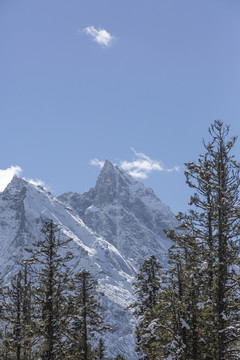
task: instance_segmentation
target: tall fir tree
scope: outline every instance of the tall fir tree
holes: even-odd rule
[[[158,296],[161,289],[162,277],[162,267],[156,257],[153,254],[149,259],[145,260],[141,268],[139,273],[136,278],[136,281],[133,283],[134,293],[137,299],[129,308],[134,308],[134,314],[137,319],[136,332],[136,350],[140,359],[147,360],[151,358],[150,354],[155,343],[155,339],[154,338],[149,331],[149,325],[153,319],[151,310],[157,305],[158,300]]]
[[[72,259],[72,254],[65,249],[66,245],[72,240],[61,240],[58,234],[59,228],[51,220],[46,222],[42,232],[43,238],[38,241],[34,244],[34,249],[30,250],[31,256],[28,262],[34,266],[35,284],[33,289],[38,320],[38,328],[39,342],[36,348],[36,355],[38,359],[47,360],[56,360],[65,359],[67,351],[66,346],[66,336],[68,332],[69,321],[68,300],[70,281],[69,274],[69,270],[66,263]]]
[[[169,231],[168,236],[173,240],[174,244],[169,251],[169,263],[170,267],[166,279],[166,286],[159,295],[159,301],[158,306],[154,309],[156,320],[155,332],[162,341],[161,345],[157,351],[159,359],[164,359],[169,356],[174,360],[203,360],[201,335],[202,319],[200,313],[199,305],[201,297],[201,293],[203,285],[202,278],[201,253],[197,242],[195,238],[189,234],[185,234],[181,232]]]
[[[206,358],[211,357],[217,360],[234,359],[239,352],[236,348],[239,335],[239,299],[238,295],[239,289],[239,276],[237,270],[240,264],[239,257],[240,250],[239,246],[240,232],[239,211],[240,207],[239,196],[240,179],[239,174],[240,165],[231,153],[237,137],[229,138],[229,127],[216,120],[209,130],[211,140],[208,144],[204,144],[206,151],[205,155],[200,157],[197,163],[193,162],[186,164],[187,168],[186,175],[188,185],[196,191],[189,202],[195,206],[190,214],[191,222],[194,226],[195,235],[198,239],[204,257],[203,261],[206,266],[205,277],[205,286],[203,315],[205,312],[205,337],[208,345],[206,349]]]
[[[96,360],[106,360],[105,354],[106,348],[105,343],[104,345],[104,341],[101,337],[98,342],[98,345],[95,352],[96,352],[95,359]]]
[[[239,215],[240,211],[239,192],[240,179],[239,174],[240,165],[230,153],[236,141],[235,137],[229,139],[229,127],[224,125],[219,121],[215,121],[209,129],[211,140],[208,144],[204,143],[206,153],[200,156],[197,162],[187,163],[186,179],[188,185],[195,191],[189,202],[194,207],[186,215],[179,214],[180,228],[176,231],[169,231],[168,236],[173,240],[173,245],[169,252],[169,271],[164,288],[159,293],[157,304],[149,311],[145,312],[142,324],[146,352],[149,359],[165,359],[169,357],[175,360],[234,360],[240,357],[239,339],[240,309],[240,301],[239,297],[240,283],[239,279],[240,251],[239,243],[240,229]],[[156,339],[152,343],[151,350],[146,349],[149,339]]]
[[[36,342],[36,338],[34,335],[34,329],[36,325],[34,318],[34,309],[32,299],[31,280],[30,280],[28,267],[25,263],[22,268],[12,280],[10,286],[5,287],[4,294],[4,314],[5,328],[6,330],[4,335],[2,356],[7,359],[26,360],[32,359],[33,353],[33,348]]]
[[[162,339],[166,333],[161,334],[162,329],[168,324],[169,332],[174,337],[170,336],[165,345],[173,359],[206,359],[211,360],[236,359],[240,354],[238,345],[240,312],[239,295],[239,278],[238,271],[240,263],[239,256],[239,237],[240,233],[239,212],[239,187],[240,183],[239,172],[240,166],[231,154],[236,138],[228,139],[229,127],[224,125],[219,121],[215,121],[209,129],[211,140],[208,144],[204,143],[206,153],[199,158],[197,162],[186,163],[187,169],[186,173],[187,184],[195,191],[189,202],[195,207],[185,215],[180,214],[181,226],[185,233],[170,231],[167,235],[172,239],[174,244],[169,253],[171,267],[167,287],[159,300],[158,314],[160,325],[155,327]],[[165,304],[170,304],[169,299],[174,302],[171,306],[172,314],[168,308],[163,314],[163,302],[165,296]],[[165,318],[165,325],[161,320]]]
[[[4,291],[3,280],[4,279],[0,278],[0,359],[4,358],[3,357],[3,343],[5,335],[4,312]]]
[[[70,358],[78,360],[91,360],[95,358],[96,352],[93,348],[93,342],[96,341],[97,337],[107,331],[113,331],[108,325],[104,323],[104,319],[102,314],[103,310],[97,297],[104,294],[99,293],[97,287],[98,283],[86,269],[83,269],[75,275],[74,282],[74,293],[71,302],[72,312],[71,329],[69,339]]]

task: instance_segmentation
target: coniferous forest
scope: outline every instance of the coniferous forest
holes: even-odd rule
[[[144,261],[133,283],[135,302],[129,306],[136,319],[136,352],[140,360],[235,360],[240,358],[240,250],[239,246],[240,232],[239,214],[240,210],[239,191],[240,180],[239,176],[240,166],[232,153],[237,137],[230,137],[230,129],[219,121],[215,121],[209,129],[210,139],[207,143],[203,141],[204,153],[195,161],[186,163],[186,183],[192,190],[192,195],[189,201],[190,210],[186,213],[178,213],[179,227],[167,232],[167,236],[173,241],[168,253],[168,265],[164,267],[154,255]],[[98,291],[98,284],[89,271],[82,269],[79,273],[72,275],[68,265],[73,256],[67,249],[69,240],[63,241],[58,238],[58,227],[51,221],[47,221],[43,229],[41,239],[28,250],[29,257],[25,259],[19,271],[8,285],[1,288],[1,338],[0,358],[7,360],[33,360],[37,359],[56,360],[87,360],[108,359],[106,346],[104,340],[113,329],[104,320],[104,310],[100,304],[100,297],[105,295]],[[115,359],[124,360],[120,353]]]
[[[237,137],[229,138],[229,127],[224,125],[219,121],[215,121],[209,130],[211,138],[209,143],[203,142],[205,153],[195,162],[187,163],[185,172],[187,184],[193,191],[189,204],[192,209],[186,214],[178,214],[179,228],[166,233],[173,243],[168,255],[168,269],[163,270],[155,257],[146,260],[141,268],[134,285],[137,300],[132,306],[138,322],[136,329],[137,345],[137,351],[140,359],[208,360],[234,360],[240,358],[240,296],[239,259],[240,217],[239,190],[240,180],[239,175],[240,165],[231,153]]]
[[[2,287],[1,296],[1,319],[4,326],[2,330],[2,338],[0,358],[6,360],[22,360],[43,359],[47,360],[64,359],[88,360],[97,359],[106,359],[104,341],[102,337],[108,331],[113,331],[110,326],[104,323],[104,311],[101,307],[98,298],[104,295],[97,292],[97,282],[87,270],[83,269],[73,276],[69,276],[70,270],[67,265],[73,255],[67,251],[67,244],[72,240],[62,241],[57,237],[58,229],[54,222],[48,221],[42,231],[43,239],[34,244],[32,249],[26,249],[30,254],[29,258],[24,261],[19,271],[8,286]],[[92,343],[97,343],[93,348]],[[117,359],[121,359],[120,354]]]

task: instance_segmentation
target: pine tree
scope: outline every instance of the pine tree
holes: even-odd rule
[[[28,360],[32,359],[33,349],[36,339],[33,335],[33,330],[36,325],[33,318],[34,308],[33,310],[32,298],[31,283],[29,276],[28,266],[25,264],[23,267],[13,279],[10,286],[5,289],[4,294],[5,298],[4,302],[5,324],[6,329],[3,344],[3,358],[21,360]]]
[[[69,314],[68,309],[68,296],[70,283],[69,274],[69,270],[65,264],[72,259],[72,254],[64,249],[71,239],[65,240],[61,240],[57,234],[59,229],[51,220],[46,222],[42,232],[44,238],[37,241],[34,245],[34,249],[29,251],[32,256],[27,262],[34,265],[35,280],[34,293],[38,323],[37,331],[40,339],[37,348],[36,355],[39,359],[48,360],[65,359],[66,348],[65,344],[68,331]],[[64,256],[59,252],[65,252]]]
[[[16,360],[21,360],[22,356],[22,348],[21,350],[23,332],[22,311],[21,306],[22,308],[22,274],[20,271],[14,278],[11,283],[11,288],[8,289],[8,297],[9,303],[6,303],[6,320],[8,321],[10,328],[4,340],[4,347],[7,348],[8,356],[9,360],[11,357],[12,359],[16,358]]]
[[[150,310],[154,308],[157,305],[158,297],[161,287],[162,277],[161,266],[158,261],[153,254],[149,259],[145,260],[145,261],[140,269],[140,271],[136,278],[136,280],[133,284],[134,289],[134,293],[137,299],[129,308],[134,308],[134,314],[138,322],[136,328],[136,350],[138,353],[140,359],[148,360],[152,349],[155,342],[155,338],[151,336],[151,330],[149,333],[149,325],[152,321],[154,316]]]
[[[71,359],[86,360],[94,359],[93,341],[96,339],[97,335],[101,335],[106,331],[111,331],[112,329],[104,323],[103,315],[102,314],[103,310],[97,298],[98,295],[103,295],[98,292],[97,287],[98,283],[86,269],[83,269],[75,275],[74,282],[75,290],[71,300],[72,308],[72,316],[70,338],[70,351]]]
[[[150,359],[164,359],[169,357],[175,360],[212,360],[235,359],[240,356],[238,339],[240,319],[239,283],[239,237],[240,233],[239,216],[239,187],[240,183],[239,172],[240,166],[230,154],[237,138],[228,139],[229,127],[216,120],[209,130],[211,137],[210,143],[204,145],[206,151],[205,155],[201,155],[197,162],[188,162],[186,174],[187,184],[196,191],[191,198],[189,203],[195,208],[184,215],[179,213],[180,227],[177,231],[169,231],[168,236],[173,240],[173,245],[169,252],[169,271],[164,288],[159,294],[157,305],[152,308],[150,313],[145,313],[144,322],[149,326],[144,333],[150,338],[159,339],[152,343],[151,350],[147,352]],[[149,317],[151,321],[145,321]]]
[[[228,140],[229,126],[225,126],[219,121],[215,121],[209,130],[212,139],[209,144],[204,144],[207,153],[199,158],[198,163],[191,162],[187,164],[187,182],[196,192],[192,197],[190,203],[194,205],[195,209],[191,211],[191,220],[194,225],[194,231],[200,242],[204,256],[204,260],[207,267],[205,279],[205,300],[203,312],[207,313],[205,328],[205,337],[209,346],[206,346],[206,357],[210,354],[215,360],[230,359],[235,358],[237,340],[239,336],[239,298],[237,294],[239,290],[239,277],[237,271],[239,264],[239,237],[240,233],[239,214],[239,190],[240,180],[239,173],[240,165],[230,153],[236,141],[236,136]]]
[[[0,359],[4,358],[3,357],[3,340],[5,335],[4,326],[5,328],[4,321],[4,291],[3,280],[4,279],[0,278]]]
[[[98,344],[98,348],[97,346],[95,360],[102,360],[106,359],[105,356],[106,347],[102,338],[100,338]]]
[[[158,306],[154,308],[155,314],[155,335],[162,339],[161,344],[156,353],[160,359],[165,359],[168,355],[177,360],[198,360],[203,359],[202,354],[201,332],[202,320],[200,315],[199,304],[201,296],[202,286],[201,266],[198,265],[201,263],[201,253],[195,238],[189,234],[185,234],[181,232],[169,231],[168,236],[173,240],[174,244],[169,251],[169,263],[170,267],[166,279],[166,286],[159,295],[159,301]]]
[[[169,355],[174,359],[205,359],[212,360],[235,359],[239,352],[238,346],[239,328],[239,280],[238,269],[240,264],[239,257],[239,237],[240,233],[239,216],[239,187],[240,183],[239,172],[240,166],[230,154],[237,138],[228,139],[229,128],[216,120],[209,130],[212,139],[210,143],[204,143],[206,154],[199,157],[198,162],[191,162],[187,164],[186,178],[188,185],[196,191],[189,201],[195,208],[185,215],[180,214],[181,228],[185,229],[185,233],[170,231],[167,235],[173,240],[174,244],[169,253],[171,267],[168,279],[168,285],[160,296],[158,308],[153,310],[158,311],[158,322],[156,322],[155,331],[161,339],[166,339],[165,345],[160,348],[167,350]],[[171,311],[166,305],[171,303]]]

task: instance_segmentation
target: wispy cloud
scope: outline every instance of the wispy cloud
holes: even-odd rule
[[[36,180],[24,178],[24,180],[25,180],[32,184],[36,186],[40,186],[46,190],[49,191],[49,187],[45,184],[45,182],[39,179]]]
[[[100,29],[97,29],[93,26],[89,26],[83,29],[84,32],[89,35],[100,45],[104,47],[110,47],[114,38],[111,34],[104,29],[98,28]]]
[[[11,181],[12,179],[15,175],[18,176],[22,171],[22,169],[18,166],[12,166],[4,170],[0,169],[0,192],[2,192]]]
[[[102,168],[104,164],[104,161],[101,161],[96,158],[91,160],[90,159],[90,164],[94,166],[100,166],[98,167]]]
[[[173,168],[165,168],[162,162],[157,160],[153,160],[148,156],[143,153],[137,152],[134,148],[130,148],[134,153],[136,157],[137,158],[132,161],[121,161],[120,166],[132,176],[136,178],[143,179],[147,178],[149,174],[153,171],[164,171],[166,172],[179,171],[179,167],[177,165]]]
[[[177,166],[176,166],[172,168],[165,168],[162,162],[157,160],[153,160],[148,156],[143,153],[138,152],[133,148],[131,148],[136,158],[131,161],[127,161],[127,160],[122,161],[117,165],[119,166],[128,173],[135,178],[140,179],[144,179],[148,178],[149,174],[154,171],[168,172],[179,171],[181,167]],[[96,158],[90,161],[91,166],[92,165],[102,167],[104,163],[104,162],[99,160]]]

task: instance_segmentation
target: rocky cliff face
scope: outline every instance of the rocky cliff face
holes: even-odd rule
[[[131,262],[132,266],[137,270],[144,259],[154,254],[163,259],[170,244],[165,235],[164,230],[174,228],[177,224],[176,219],[169,207],[165,205],[159,200],[151,189],[145,188],[143,184],[133,178],[121,169],[112,165],[109,161],[106,161],[97,180],[96,186],[83,194],[69,193],[64,194],[59,197],[61,201],[72,208],[83,219],[84,223],[97,233],[101,235],[117,248],[125,258]]]
[[[138,268],[146,258],[153,254],[159,257],[163,262],[169,242],[166,238],[163,230],[176,226],[176,220],[170,209],[159,200],[152,191],[117,167],[106,161],[97,181],[96,186],[83,194],[70,193],[64,194],[57,198],[42,188],[34,185],[20,178],[15,178],[0,195],[0,270],[7,282],[17,271],[18,264],[28,256],[24,248],[31,248],[41,234],[41,230],[45,221],[50,218],[61,228],[60,236],[74,239],[68,246],[75,256],[70,265],[74,271],[78,271],[83,267],[87,268],[98,280],[100,288],[105,294],[103,305],[106,310],[105,318],[117,331],[107,336],[106,344],[109,350],[109,355],[114,356],[119,352],[129,360],[133,360],[137,358],[134,352],[134,321],[131,312],[124,310],[133,300],[131,284]]]

